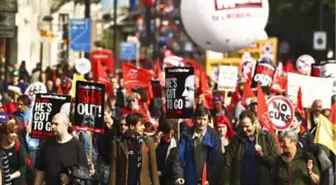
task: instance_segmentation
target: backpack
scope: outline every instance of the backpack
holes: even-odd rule
[[[70,184],[75,185],[87,185],[91,179],[89,169],[83,166],[77,165],[73,165],[68,167],[65,169],[65,174],[67,174],[70,179]]]
[[[28,167],[32,167],[32,161],[30,157],[28,156],[27,155],[26,162]],[[19,151],[21,144],[20,142],[17,142],[15,147],[15,151],[18,152],[19,152]]]

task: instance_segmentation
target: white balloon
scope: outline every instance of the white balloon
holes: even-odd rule
[[[198,0],[181,0],[181,5],[180,9],[181,13],[181,18],[185,29],[194,42],[205,49],[220,52],[229,52],[238,50],[249,46],[252,42],[256,40],[260,34],[260,30],[264,30],[268,20],[269,8],[268,0],[214,0],[210,1]]]
[[[303,55],[299,57],[296,62],[296,66],[298,70],[301,74],[308,75],[310,75],[311,71],[312,64],[316,63],[315,62],[314,58],[312,56],[308,55]]]
[[[268,39],[268,36],[266,31],[264,30],[262,30],[259,34],[257,40],[264,40]]]
[[[78,73],[82,75],[84,75],[89,72],[90,72],[91,68],[91,63],[88,59],[84,58],[79,58],[81,59],[77,59],[75,65],[75,67]]]

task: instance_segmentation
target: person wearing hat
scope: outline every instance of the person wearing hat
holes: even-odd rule
[[[4,93],[3,95],[3,99],[2,99],[4,111],[8,114],[14,114],[17,110],[16,102],[17,98],[21,95],[21,92],[19,88],[15,86],[11,86],[11,84],[8,88],[7,93]]]
[[[23,82],[22,84],[19,80],[19,76],[20,76],[19,70],[14,70],[10,73],[11,81],[11,82],[6,85],[8,85],[7,88],[11,85],[11,86],[15,86],[19,88],[20,88],[21,93],[23,94],[25,91],[27,87]]]
[[[255,98],[249,98],[246,100],[246,104],[247,110],[250,110],[256,114],[257,114],[257,99]]]
[[[212,109],[212,114],[215,120],[216,120],[216,117],[224,115],[225,116],[226,116],[229,121],[231,125],[233,125],[235,124],[235,120],[231,113],[226,109],[224,101],[220,95],[214,95],[212,100],[214,107],[213,111]]]

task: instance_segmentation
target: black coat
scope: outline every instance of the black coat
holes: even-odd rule
[[[166,157],[165,164],[163,168],[161,170],[161,176],[159,177],[160,179],[160,185],[172,185],[174,184],[173,171],[173,161],[176,155],[177,149],[176,151],[176,146],[171,146],[173,147],[172,148],[167,150],[170,150],[169,154],[162,157]],[[156,151],[158,151],[158,148],[162,146],[162,145],[159,144],[157,147]],[[176,145],[176,141],[175,142],[174,140],[175,144]],[[157,155],[161,155],[159,154],[157,153]],[[159,158],[159,156],[156,157]],[[167,152],[168,154],[168,151]]]

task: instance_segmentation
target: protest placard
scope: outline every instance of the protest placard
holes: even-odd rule
[[[105,87],[103,84],[88,82],[81,81],[77,81],[76,84],[75,108],[74,123],[74,128],[78,130],[87,131],[92,131],[98,133],[104,133],[104,115]]]
[[[54,135],[51,128],[52,124],[52,118],[63,109],[61,108],[69,105],[67,104],[70,104],[71,98],[70,96],[53,94],[41,94],[39,93],[35,95],[35,100],[32,108],[31,125],[31,137],[34,138],[39,138],[44,139]],[[68,112],[63,112],[69,114],[70,109],[68,109]]]
[[[172,67],[170,68],[165,68],[166,79],[165,83],[166,85],[165,89],[166,103],[166,118],[190,118],[193,116],[194,104],[194,95],[195,91],[194,86],[195,83],[194,70],[192,67]]]

